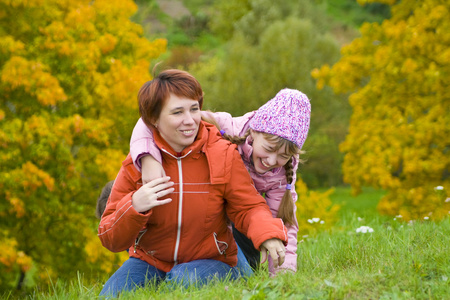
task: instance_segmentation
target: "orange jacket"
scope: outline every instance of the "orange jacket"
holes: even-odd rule
[[[124,161],[115,182],[97,232],[103,245],[114,253],[128,249],[131,256],[143,260],[163,271],[168,272],[176,264],[201,259],[215,259],[235,267],[237,260],[237,248],[229,224],[229,219],[234,223],[237,229],[248,236],[258,249],[265,240],[277,238],[287,243],[286,229],[281,220],[273,217],[263,197],[258,194],[235,146],[222,138],[216,127],[201,121],[197,138],[191,146],[185,148],[182,153],[176,153],[155,131],[155,141],[163,154],[163,166],[167,174],[175,184],[175,191],[167,196],[173,199],[169,204],[156,207],[145,213],[138,213],[131,205],[132,194],[142,186],[141,175],[134,166],[130,154]]]

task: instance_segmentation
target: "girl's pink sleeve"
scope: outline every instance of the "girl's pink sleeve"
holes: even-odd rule
[[[248,128],[248,123],[251,118],[255,112],[249,112],[242,116],[238,117],[232,117],[231,114],[224,112],[220,112],[202,111],[202,116],[210,119],[214,119],[220,127],[220,129],[225,131],[228,135],[235,136],[239,136],[243,135]]]
[[[145,124],[140,117],[133,130],[130,142],[130,153],[134,164],[137,169],[141,172],[141,164],[140,160],[143,156],[150,155],[156,160],[162,164],[162,159],[161,154],[159,148],[155,145],[152,132]]]

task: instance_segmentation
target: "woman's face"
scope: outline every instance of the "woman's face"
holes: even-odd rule
[[[197,136],[199,124],[201,120],[201,116],[199,104],[197,100],[195,100],[170,94],[170,96],[163,107],[156,125],[157,129],[166,142],[177,152],[181,152],[186,147],[192,144]]]
[[[281,167],[285,165],[291,157],[286,151],[286,145],[283,145],[280,149],[276,150],[277,146],[275,142],[272,142],[265,139],[264,135],[258,132],[251,131],[251,135],[253,140],[252,148],[253,148],[252,158],[256,172],[260,174],[263,174],[273,169]]]

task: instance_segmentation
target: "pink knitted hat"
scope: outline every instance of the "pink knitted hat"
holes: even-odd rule
[[[310,123],[311,106],[308,97],[303,93],[297,90],[287,88],[278,92],[276,96],[258,109],[249,124],[250,128],[256,131],[263,132],[279,136],[292,142],[298,146],[301,149],[307,137]]]

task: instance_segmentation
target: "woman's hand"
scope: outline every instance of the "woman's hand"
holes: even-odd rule
[[[141,158],[141,167],[142,179],[143,185],[144,185],[155,179],[159,178],[164,177],[166,176],[165,171],[160,163],[150,155],[147,155]]]
[[[161,199],[175,190],[171,187],[175,184],[170,181],[170,177],[164,176],[165,177],[155,179],[144,185],[132,195],[132,205],[136,211],[140,213],[148,211],[154,207],[166,204],[172,201],[172,198]]]
[[[264,263],[267,259],[269,254],[272,258],[274,267],[276,268],[284,263],[285,257],[285,247],[282,241],[278,239],[269,239],[262,243],[261,248],[262,257],[261,259],[261,263]]]

